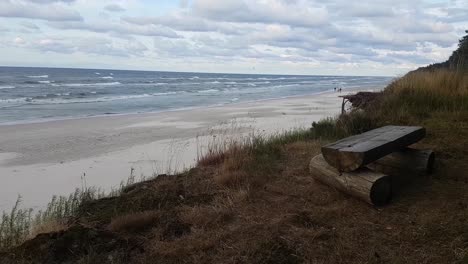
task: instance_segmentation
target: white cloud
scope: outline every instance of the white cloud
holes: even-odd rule
[[[124,12],[126,9],[121,6],[117,4],[108,4],[110,5],[107,5],[103,8],[107,11],[114,12]]]
[[[286,24],[292,26],[299,26],[310,27],[324,25],[327,21],[328,17],[328,13],[327,9],[309,4],[304,1],[282,1],[278,0],[260,1],[250,1],[228,0],[221,1],[215,0],[195,0],[193,4],[193,10],[195,14],[217,21],[225,21],[247,23],[271,23]]]
[[[13,43],[16,45],[20,46],[25,44],[26,42],[23,38],[19,37],[15,37],[17,38],[14,38]]]
[[[92,23],[80,22],[62,22],[58,23],[54,22],[48,23],[51,27],[62,30],[85,30],[100,33],[114,33],[128,35],[155,36],[161,36],[169,38],[178,38],[180,37],[176,32],[169,28],[155,25],[149,25],[137,26],[128,24],[124,22],[120,23],[112,22],[102,22],[96,21]]]
[[[24,1],[6,0],[2,0],[0,3],[0,17],[25,18],[37,19],[53,21],[79,21],[83,19],[80,14],[76,11],[67,7],[60,3],[53,3],[45,5]],[[52,2],[50,1],[41,1],[44,2]]]

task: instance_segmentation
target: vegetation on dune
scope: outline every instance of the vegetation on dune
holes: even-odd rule
[[[466,35],[459,40],[458,47],[452,54],[447,61],[441,63],[437,63],[418,69],[419,70],[428,70],[430,71],[438,69],[447,69],[455,71],[464,71],[468,69],[468,35]],[[468,33],[468,30],[464,32]]]
[[[446,68],[414,71],[395,81],[372,100],[345,114],[314,123],[312,129],[293,131],[267,137],[253,134],[229,141],[216,138],[200,156],[196,167],[181,174],[170,176],[165,175],[122,188],[118,195],[101,199],[82,199],[69,209],[51,209],[55,221],[67,218],[64,230],[40,235],[0,254],[1,263],[273,263],[468,263],[468,231],[466,221],[468,214],[468,196],[465,186],[468,181],[468,77],[466,72]],[[389,124],[396,125],[421,125],[427,127],[428,135],[417,147],[434,149],[437,154],[437,169],[430,178],[417,178],[398,194],[392,204],[380,210],[314,181],[308,169],[309,159],[320,152],[320,146],[327,142]],[[19,233],[21,238],[5,246],[16,245],[27,237],[22,230],[30,230],[30,223],[17,220],[31,218],[29,211],[15,210],[2,226],[12,223],[21,228],[2,232],[3,236]],[[464,47],[466,38],[459,43]]]
[[[0,252],[23,243],[25,240],[33,238],[39,234],[52,232],[66,229],[77,214],[80,207],[83,203],[107,197],[115,196],[120,194],[122,190],[136,183],[136,177],[131,174],[127,180],[121,182],[118,188],[107,193],[97,188],[86,186],[85,181],[82,187],[75,190],[75,192],[67,196],[53,196],[51,200],[45,208],[36,212],[32,209],[21,209],[21,195],[17,200],[15,205],[10,212],[3,212],[0,221]]]

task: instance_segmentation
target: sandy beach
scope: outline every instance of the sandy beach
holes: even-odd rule
[[[328,116],[333,116],[339,113],[342,99],[338,97],[351,91],[341,93],[329,92],[315,95],[235,104],[225,106],[155,113],[119,115],[0,126],[0,172],[2,183],[0,187],[0,210],[10,210],[20,193],[24,207],[40,208],[50,200],[52,195],[67,195],[83,185],[100,187],[107,191],[129,177],[131,172],[137,177],[146,176],[183,170],[195,164],[197,157],[216,136],[220,137],[239,136],[246,133],[269,134],[297,128],[309,128],[312,122]]]

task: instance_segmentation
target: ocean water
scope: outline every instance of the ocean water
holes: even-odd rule
[[[315,94],[332,90],[336,87],[346,89],[358,87],[366,88],[383,87],[391,81],[392,77],[338,76],[313,76],[267,75],[190,73],[133,71],[82,69],[36,68],[0,67],[0,124],[20,123],[103,115],[167,111],[199,107],[222,105],[243,102]]]

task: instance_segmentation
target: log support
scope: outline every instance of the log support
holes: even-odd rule
[[[341,173],[335,168],[331,166],[327,163],[322,155],[318,155],[311,160],[309,168],[312,176],[317,180],[325,184],[340,190],[353,196],[361,199],[375,206],[383,206],[390,202],[392,195],[392,186],[390,177],[382,173],[373,171],[367,168],[362,168],[352,172],[345,172]]]

